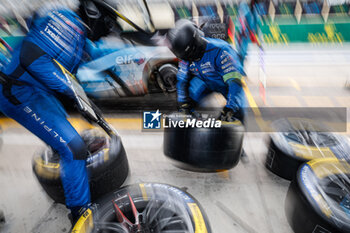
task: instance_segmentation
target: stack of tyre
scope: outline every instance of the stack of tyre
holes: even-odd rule
[[[292,181],[289,188],[285,202],[285,210],[288,221],[295,233],[321,232],[350,232],[350,144],[348,139],[344,136],[331,133],[321,124],[307,119],[290,118],[288,119],[281,119],[272,123],[272,125],[276,133],[270,134],[270,141],[265,166],[273,173],[285,179]]]
[[[179,125],[172,127],[164,128],[164,139],[163,148],[165,156],[171,160],[175,166],[187,170],[205,172],[214,172],[220,170],[230,169],[237,165],[243,152],[242,146],[244,134],[244,127],[240,120],[234,120],[230,122],[221,121],[221,127],[180,127]],[[169,115],[165,119],[166,125],[172,125],[168,122],[191,121],[196,120],[205,121],[215,121],[215,118],[203,118],[199,119],[192,116],[186,115],[179,113],[174,113]]]

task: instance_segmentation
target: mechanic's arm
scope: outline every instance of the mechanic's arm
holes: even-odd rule
[[[55,92],[61,93],[74,99],[74,93],[68,84],[64,75],[61,69],[51,57],[36,45],[32,43],[28,42],[24,42],[22,48],[20,56],[20,61],[22,66],[38,81],[49,89]]]
[[[226,85],[228,85],[228,89],[227,102],[225,107],[231,109],[235,112],[239,111],[240,108],[242,108],[242,101],[240,93],[243,91],[242,86],[242,69],[240,69],[240,65],[239,61],[234,59],[234,55],[230,54],[226,51],[223,50],[218,56],[216,63],[217,68],[221,74]]]
[[[190,78],[189,71],[189,62],[184,61],[180,61],[179,64],[179,69],[177,75],[177,87],[178,103],[181,105],[189,102],[189,95],[188,90]]]

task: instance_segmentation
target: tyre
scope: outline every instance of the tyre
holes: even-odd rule
[[[277,132],[270,134],[270,142],[265,164],[266,168],[284,179],[291,180],[295,177],[296,172],[301,164],[316,158],[332,158],[336,157],[341,159],[348,157],[348,151],[350,151],[350,145],[348,140],[343,136],[328,132],[323,126],[319,124],[306,119],[290,118],[292,119],[281,119],[272,123],[272,126]]]
[[[158,80],[158,85],[162,85],[167,92],[171,93],[176,91],[177,74],[178,70],[177,67],[173,64],[171,64],[167,63],[169,64],[164,64],[158,69],[160,76],[161,80]]]
[[[93,129],[89,130],[83,131],[81,135],[88,147],[88,148],[92,155],[87,160],[87,168],[89,176],[89,180],[91,196],[92,201],[109,192],[121,186],[127,177],[128,176],[129,168],[125,150],[119,137],[110,138],[100,130]],[[39,182],[48,195],[56,202],[61,203],[65,203],[64,192],[60,175],[60,162],[58,154],[52,152],[51,148],[47,147],[44,152],[34,156],[33,163],[33,171]]]
[[[242,124],[239,120],[232,122],[222,122],[221,127],[217,128],[213,127],[206,128],[192,127],[184,128],[178,127],[172,127],[164,128],[163,153],[172,161],[174,165],[180,168],[193,171],[210,172],[214,172],[218,170],[230,169],[237,165],[242,153],[242,147],[244,132],[244,128]],[[173,115],[175,114],[165,117],[165,121],[168,126],[172,120],[172,122],[181,120],[188,121],[194,120],[196,118],[186,118],[182,115]]]
[[[319,159],[313,160],[301,166],[296,175],[296,179],[292,181],[288,190],[285,205],[285,211],[287,219],[294,232],[299,233],[323,233],[350,232],[350,164],[344,160],[332,159]]]
[[[125,233],[148,232],[167,232],[212,233],[206,216],[201,206],[191,195],[180,189],[166,184],[148,183],[126,186],[108,195],[97,201],[95,205],[84,213],[73,228],[72,232],[81,233],[116,232]]]

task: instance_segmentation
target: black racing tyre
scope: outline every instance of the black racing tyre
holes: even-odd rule
[[[121,141],[120,137],[115,137],[111,138],[101,131],[94,129],[82,131],[81,135],[88,147],[92,155],[87,160],[87,168],[89,176],[89,180],[91,196],[92,201],[93,201],[105,194],[114,190],[122,185],[127,177],[129,172],[129,168],[125,150]],[[52,152],[51,148],[48,147],[41,153],[34,156],[33,163],[33,171],[39,182],[48,195],[56,202],[61,203],[65,203],[64,190],[61,182],[60,171],[60,160],[58,154]]]
[[[293,179],[300,165],[313,159],[320,158],[332,158],[336,157],[342,159],[348,157],[348,151],[350,151],[350,147],[349,140],[344,136],[331,133],[319,123],[313,122],[311,120],[296,118],[291,118],[287,119],[281,119],[272,123],[272,126],[277,133],[270,134],[270,138],[269,147],[265,164],[266,168],[282,178],[289,180]]]
[[[350,232],[350,164],[344,160],[326,158],[313,160],[301,166],[296,175],[296,179],[292,181],[288,190],[285,202],[285,211],[287,219],[294,232],[299,233],[331,233]]]
[[[178,188],[166,184],[150,183],[141,183],[124,187],[99,199],[93,206],[82,215],[73,228],[72,232],[79,233],[98,233],[103,232],[134,233],[145,232],[149,233],[170,232],[179,233],[183,232],[194,233],[211,233],[210,225],[202,208],[198,202],[188,193]]]
[[[177,126],[173,127],[164,128],[164,132],[163,153],[172,161],[174,165],[180,168],[193,171],[214,172],[218,170],[230,169],[238,164],[242,151],[242,146],[244,134],[244,128],[242,124],[239,120],[232,122],[221,122],[221,127],[217,128],[213,127],[205,128],[194,127],[182,128]],[[196,119],[179,114],[172,114],[165,118],[166,125],[170,127],[170,121],[175,121],[182,120],[186,121]],[[215,121],[212,118],[212,123]]]

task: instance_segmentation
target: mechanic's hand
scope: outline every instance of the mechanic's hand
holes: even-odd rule
[[[237,112],[230,108],[226,107],[224,107],[219,118],[219,120],[223,121],[232,122],[236,120],[238,118],[234,117],[237,115]]]
[[[187,114],[185,115],[190,115],[191,113],[192,108],[192,104],[188,103],[189,102],[185,102],[183,103],[179,103],[179,112],[182,113]]]

